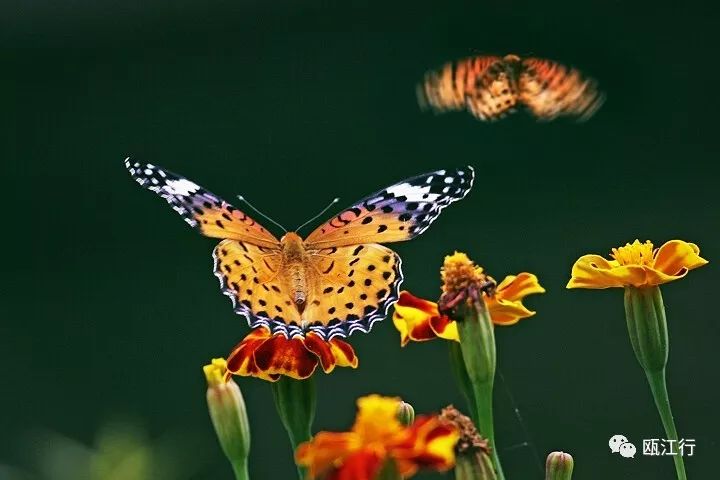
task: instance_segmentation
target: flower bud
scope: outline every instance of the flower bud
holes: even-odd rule
[[[574,462],[572,456],[567,453],[557,451],[549,454],[546,463],[546,480],[570,480],[572,476],[572,472],[574,467]]]
[[[401,424],[405,426],[409,426],[413,423],[415,418],[415,414],[414,409],[411,404],[401,401],[398,405],[398,410],[397,417]]]
[[[629,286],[625,288],[625,307],[628,330],[633,349],[640,364],[646,372],[658,372],[664,370],[668,357],[668,339],[667,324],[662,296],[659,287],[655,286],[640,288]]]
[[[250,448],[250,432],[245,403],[239,387],[227,374],[226,361],[221,358],[217,358],[203,368],[208,383],[207,398],[208,408],[215,431],[222,449],[235,470],[236,478],[248,478],[248,459]]]

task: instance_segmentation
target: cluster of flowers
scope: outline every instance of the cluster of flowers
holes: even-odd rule
[[[271,382],[278,413],[290,437],[300,478],[331,480],[407,479],[421,469],[444,471],[454,468],[456,479],[504,479],[504,475],[495,447],[492,411],[492,393],[495,374],[495,325],[512,325],[535,314],[522,303],[528,295],[545,292],[535,275],[525,272],[505,277],[499,284],[462,252],[446,257],[441,271],[442,293],[436,303],[403,291],[393,311],[393,320],[403,346],[412,341],[448,340],[455,377],[467,401],[470,418],[450,407],[441,413],[415,417],[412,407],[400,399],[372,395],[358,399],[357,418],[349,431],[310,433],[315,410],[315,390],[311,377],[319,365],[328,374],[337,366],[357,368],[358,358],[350,344],[339,339],[325,340],[313,333],[293,338],[272,334],[266,327],[253,330],[230,354],[227,361],[218,358],[205,368],[210,412],[220,443],[239,478],[248,478],[247,463],[250,447],[250,436],[243,398],[231,375],[252,376]],[[678,439],[665,386],[668,340],[664,307],[659,285],[684,277],[688,271],[706,264],[696,245],[674,239],[659,247],[637,241],[612,250],[612,260],[598,255],[584,255],[575,262],[567,288],[599,289],[621,287],[625,289],[625,309],[631,344],[648,379],[668,438]],[[547,458],[547,479],[569,479],[573,468],[572,457],[556,451]],[[682,456],[674,457],[678,479],[686,479]]]

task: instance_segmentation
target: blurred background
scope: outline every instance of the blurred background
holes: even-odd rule
[[[0,164],[5,215],[0,284],[0,373],[4,381],[0,409],[0,478],[83,478],[100,455],[115,455],[105,440],[117,437],[130,453],[140,449],[154,461],[179,467],[149,478],[196,479],[232,478],[209,423],[202,366],[213,356],[224,356],[249,331],[243,318],[233,314],[210,269],[214,241],[197,235],[158,198],[136,186],[121,163],[129,155],[177,171],[230,200],[240,192],[273,218],[289,227],[300,224],[338,195],[342,206],[407,176],[448,166],[473,164],[478,175],[473,193],[450,209],[419,239],[392,246],[402,255],[406,288],[429,299],[438,296],[441,258],[456,249],[467,252],[496,278],[522,271],[536,272],[548,292],[526,301],[538,315],[515,326],[497,329],[499,367],[504,379],[496,387],[498,444],[508,479],[542,478],[537,458],[559,448],[575,455],[577,479],[673,479],[672,459],[637,455],[634,461],[609,454],[608,438],[620,432],[636,443],[663,435],[647,384],[629,346],[620,291],[565,291],[571,265],[581,253],[602,253],[636,238],[661,244],[673,237],[695,242],[711,264],[664,288],[670,331],[669,391],[681,437],[696,439],[696,454],[685,461],[691,479],[713,478],[718,447],[720,388],[717,382],[719,224],[716,72],[717,18],[695,1],[676,6],[619,2],[392,2],[118,1],[114,0],[61,2],[5,0],[0,3]],[[467,55],[512,53],[555,59],[598,79],[609,100],[586,125],[563,120],[542,124],[521,113],[494,124],[482,124],[463,112],[439,116],[418,111],[414,87],[426,70]],[[423,413],[462,402],[449,373],[446,344],[435,342],[399,347],[399,336],[389,320],[350,340],[360,357],[360,367],[318,376],[319,406],[315,429],[347,429],[354,418],[356,397],[372,392],[401,396]],[[251,467],[254,478],[292,478],[294,470],[285,434],[275,412],[268,384],[241,377],[253,433]],[[115,478],[145,478],[138,472]]]

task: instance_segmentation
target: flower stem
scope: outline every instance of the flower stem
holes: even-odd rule
[[[465,365],[460,344],[456,342],[447,342],[449,345],[449,352],[451,368],[465,400],[471,416],[476,426],[478,422],[477,415],[477,407],[475,402],[473,389]]]
[[[474,401],[474,409],[473,416],[480,434],[487,438],[491,449],[491,453],[498,480],[504,480],[504,476],[495,444],[492,403],[493,395],[493,387],[496,368],[496,350],[493,323],[482,298],[473,300],[471,305],[465,305],[461,308],[463,320],[458,322],[461,355],[464,361],[467,377],[472,388],[472,397]]]
[[[476,384],[474,390],[474,395],[476,407],[476,413],[478,430],[487,437],[491,448],[491,456],[498,480],[504,480],[504,475],[502,469],[495,442],[494,432],[493,411],[492,399],[493,395],[493,382],[485,382],[487,383]]]
[[[659,287],[653,286],[643,288],[625,287],[625,305],[627,325],[632,346],[637,358],[647,377],[664,429],[669,440],[679,441],[672,414],[666,385],[665,372],[669,351],[669,340],[666,317],[662,295]],[[673,455],[678,479],[683,480],[687,479],[682,455]]]
[[[668,439],[678,441],[678,436],[671,409],[666,385],[665,370],[658,371],[647,371],[646,374],[657,408],[661,418],[666,435]],[[680,453],[673,456],[678,480],[687,480],[684,464],[683,457]]]
[[[294,453],[300,443],[310,440],[311,436],[311,427],[314,419],[316,403],[316,392],[314,379],[298,380],[283,376],[278,381],[271,384],[273,396],[278,414],[288,434],[292,448]],[[297,466],[299,480],[306,478],[304,468]]]
[[[233,462],[232,465],[235,477],[236,480],[249,480],[249,476],[248,467],[247,461],[243,462]]]

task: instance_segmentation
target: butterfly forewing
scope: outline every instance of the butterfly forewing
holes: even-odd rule
[[[585,77],[577,70],[549,60],[529,58],[522,61],[522,68],[519,78],[520,101],[538,118],[544,120],[550,120],[560,116],[573,116],[582,121],[587,119],[597,111],[604,101],[604,97],[598,90],[596,84],[592,79]]]
[[[474,175],[473,167],[466,167],[437,171],[411,178],[370,195],[335,216],[312,232],[305,241],[308,248],[315,249],[372,243],[384,243],[408,240],[424,232],[446,206],[464,197],[472,186]]]
[[[461,60],[457,62],[450,62],[444,65],[440,70],[427,72],[423,82],[419,87],[419,100],[422,106],[427,106],[438,112],[443,112],[449,110],[459,110],[466,107],[466,96],[474,91],[478,80],[494,65],[503,60],[499,57],[487,56],[480,56]]]
[[[183,218],[189,225],[195,228],[208,237],[240,240],[267,247],[278,247],[279,243],[277,239],[264,228],[244,213],[222,199],[193,182],[181,176],[151,164],[145,164],[126,159],[125,164],[133,179],[143,187],[154,192],[166,200]]]

